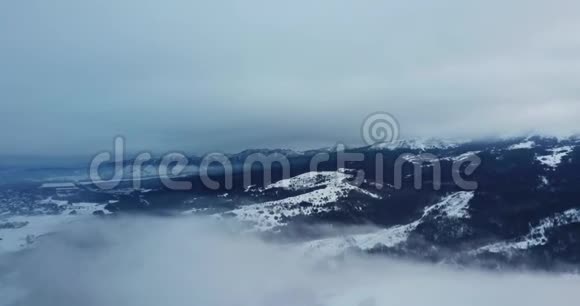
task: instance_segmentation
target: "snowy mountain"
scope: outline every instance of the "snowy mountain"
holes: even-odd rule
[[[347,149],[346,152],[363,153],[365,161],[347,163],[347,169],[336,167],[337,151],[329,150],[299,152],[284,150],[248,150],[229,157],[241,163],[245,156],[256,153],[268,154],[277,153],[288,156],[291,166],[291,176],[284,178],[280,169],[272,168],[273,182],[265,182],[258,168],[251,186],[244,185],[243,176],[234,173],[232,189],[209,189],[195,175],[179,178],[193,185],[190,192],[177,192],[165,188],[153,172],[142,183],[141,189],[135,190],[129,183],[112,190],[100,191],[86,182],[75,182],[79,190],[70,195],[48,195],[39,185],[55,180],[5,184],[0,189],[0,250],[11,251],[32,245],[38,237],[58,230],[60,225],[90,217],[105,217],[109,214],[149,213],[178,215],[191,214],[239,222],[245,225],[248,231],[289,242],[291,247],[313,257],[339,256],[352,251],[430,261],[460,264],[477,264],[488,267],[528,265],[549,269],[561,262],[580,265],[580,175],[580,142],[575,138],[560,139],[534,136],[508,139],[462,142],[405,140],[391,146],[376,146]],[[480,158],[482,163],[475,171],[463,178],[477,182],[477,189],[465,191],[453,183],[452,164],[474,156]],[[320,163],[318,171],[310,170],[308,157],[318,152],[330,153],[330,160]],[[394,160],[407,153],[401,175],[401,188],[395,188]],[[440,164],[442,174],[440,188],[434,188],[433,162]],[[381,152],[383,181],[377,179],[376,152]],[[431,153],[433,160],[423,160],[417,157],[423,153]],[[320,230],[320,226],[334,228],[329,232]],[[418,178],[422,188],[414,188]]]
[[[280,190],[293,192],[302,191],[303,193],[289,196],[285,198],[241,207],[226,213],[231,214],[241,221],[250,223],[261,231],[271,230],[287,224],[289,218],[308,216],[325,212],[330,212],[339,208],[335,204],[341,200],[347,199],[354,193],[375,199],[381,199],[378,195],[355,186],[348,181],[356,176],[345,169],[332,172],[309,172],[292,178],[279,181],[264,188],[248,191],[261,193]]]
[[[305,243],[305,252],[318,255],[320,253],[327,255],[331,254],[335,256],[339,255],[348,250],[354,248],[364,251],[369,251],[375,248],[382,247],[393,247],[402,243],[406,242],[409,237],[414,230],[429,218],[469,219],[468,205],[473,196],[473,192],[457,192],[445,197],[438,203],[424,209],[423,214],[420,218],[408,224],[394,226],[369,233],[336,238],[323,239]]]
[[[466,140],[459,141],[455,140],[447,140],[432,138],[423,139],[421,138],[413,138],[411,139],[403,139],[395,141],[391,143],[378,143],[371,146],[370,145],[370,149],[378,150],[382,150],[389,149],[387,150],[403,149],[420,150],[445,149],[453,148],[458,146],[462,143],[469,142]]]

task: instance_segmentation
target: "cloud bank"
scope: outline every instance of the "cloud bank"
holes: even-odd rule
[[[70,0],[3,1],[0,5],[0,98],[2,105],[0,124],[1,154],[90,154],[109,148],[114,135],[126,135],[132,150],[189,150],[201,153],[213,150],[237,150],[251,146],[316,146],[340,142],[360,143],[359,126],[368,114],[385,110],[398,117],[404,137],[476,137],[538,131],[556,135],[579,132],[580,94],[577,89],[580,78],[580,40],[578,36],[580,3],[572,0],[541,1],[531,0],[466,2],[458,0],[428,1],[380,1],[368,2],[339,0],[275,2],[263,0],[169,1],[104,0],[94,4]]]
[[[247,305],[280,306],[309,305],[316,306],[427,305],[517,305],[540,306],[552,304],[565,305],[576,305],[576,294],[580,278],[548,275],[454,271],[444,268],[379,259],[348,257],[339,261],[316,262],[298,253],[296,248],[264,241],[250,235],[240,234],[238,228],[201,219],[157,219],[131,218],[70,225],[57,235],[45,238],[35,249],[10,258],[2,258],[0,266],[0,305],[55,306],[80,305],[95,306],[118,305],[136,306],[161,305],[197,305],[220,306]]]

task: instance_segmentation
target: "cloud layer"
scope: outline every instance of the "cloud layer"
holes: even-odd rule
[[[2,258],[0,266],[0,305],[52,306],[84,305],[91,306],[120,305],[134,306],[162,305],[200,305],[217,306],[250,305],[270,306],[315,305],[319,306],[422,305],[530,305],[576,305],[576,294],[580,278],[563,276],[467,271],[452,271],[442,267],[434,267],[380,259],[347,257],[340,261],[315,262],[303,256],[295,248],[261,240],[250,235],[240,234],[237,228],[200,219],[155,219],[131,218],[68,225],[59,235],[45,238],[35,249],[11,258]]]
[[[0,87],[2,153],[86,154],[109,148],[115,134],[125,135],[134,150],[158,150],[181,149],[201,153],[212,150],[234,150],[258,146],[316,146],[337,142],[360,143],[359,128],[367,114],[386,110],[399,118],[403,136],[474,137],[537,131],[554,134],[578,133],[580,110],[580,75],[579,2],[570,0],[542,1],[479,1],[475,3],[456,0],[430,1],[386,1],[362,2],[339,0],[275,2],[263,0],[165,1],[107,0],[85,4],[74,0],[36,1],[3,1],[0,5]]]

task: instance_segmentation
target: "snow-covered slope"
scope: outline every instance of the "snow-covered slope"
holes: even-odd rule
[[[59,209],[51,213],[31,215],[8,215],[0,216],[0,253],[12,252],[20,250],[29,246],[40,237],[54,232],[58,231],[61,226],[68,223],[83,220],[88,217],[93,217],[94,213],[101,212],[105,214],[111,213],[105,209],[106,204],[88,203],[74,203],[70,204],[66,201],[53,200],[52,197],[44,200],[39,201],[37,205],[57,205]]]
[[[512,145],[508,147],[508,150],[529,149],[533,148],[535,146],[535,142],[533,141],[527,140],[523,141],[523,142]]]
[[[475,156],[480,153],[482,152],[480,151],[469,151],[455,156],[453,156],[442,158],[442,160],[448,160],[453,162],[457,162],[465,160],[465,159],[470,157]]]
[[[468,208],[469,202],[473,197],[475,193],[462,191],[451,194],[445,197],[439,202],[424,209],[422,217],[416,221],[403,225],[399,225],[365,234],[347,236],[323,239],[306,243],[300,246],[306,254],[313,256],[337,256],[349,249],[354,248],[364,251],[370,250],[379,246],[388,247],[392,247],[397,245],[406,241],[410,234],[427,218],[437,216],[453,219],[462,219],[469,218]]]
[[[515,250],[523,250],[547,244],[549,240],[547,234],[547,232],[554,228],[574,223],[580,223],[580,209],[571,209],[562,213],[543,219],[537,226],[531,227],[530,232],[525,236],[513,241],[494,243],[490,245],[484,246],[478,249],[477,252],[483,252],[485,251],[493,253],[501,253],[508,252]]]
[[[420,219],[409,224],[403,225],[399,225],[365,234],[353,235],[322,239],[308,242],[299,246],[303,253],[309,256],[323,258],[337,256],[350,249],[354,249],[366,251],[378,246],[392,247],[397,245],[406,241],[412,231],[420,224]]]
[[[278,200],[244,206],[238,208],[227,213],[234,216],[241,221],[251,223],[258,231],[267,231],[287,224],[288,218],[300,216],[307,216],[323,212],[328,212],[333,210],[337,201],[347,198],[351,193],[355,192],[374,199],[380,199],[380,196],[353,185],[350,181],[354,178],[354,174],[345,169],[341,169],[337,171],[323,172],[310,172],[289,179],[285,179],[265,187],[264,190],[281,189],[291,191],[315,190]]]
[[[425,139],[415,138],[413,139],[403,139],[390,143],[378,143],[371,146],[371,149],[382,150],[406,149],[417,150],[444,149],[447,149],[457,147],[463,141],[457,141],[437,139],[433,138]]]
[[[545,165],[552,168],[557,168],[560,164],[561,163],[563,158],[574,150],[574,146],[564,146],[560,147],[548,150],[551,154],[540,156],[537,157],[537,160],[544,165]]]
[[[425,209],[423,217],[436,214],[443,215],[450,218],[464,218],[466,219],[470,217],[468,210],[468,206],[469,202],[474,196],[474,192],[468,192],[464,191],[451,194],[443,199],[438,203]]]

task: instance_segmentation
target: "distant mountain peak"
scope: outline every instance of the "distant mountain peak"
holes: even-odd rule
[[[387,150],[402,149],[424,150],[437,149],[446,149],[453,148],[459,146],[461,143],[470,142],[466,140],[455,140],[432,138],[410,138],[408,139],[404,139],[398,140],[394,142],[388,143],[378,143],[370,146],[371,149],[382,150],[389,149]]]

